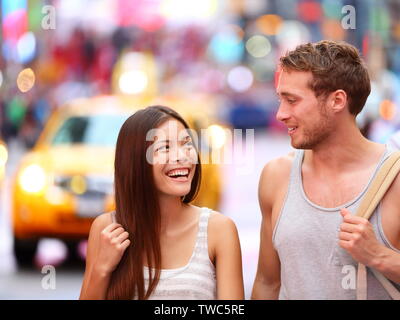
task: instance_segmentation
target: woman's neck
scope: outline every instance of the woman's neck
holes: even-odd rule
[[[180,197],[168,196],[161,196],[159,199],[160,210],[161,222],[161,231],[169,229],[175,225],[180,224],[185,217],[182,213],[189,207],[181,201]]]

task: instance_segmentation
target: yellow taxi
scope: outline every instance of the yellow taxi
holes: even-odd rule
[[[50,117],[42,133],[33,149],[23,157],[14,179],[13,190],[13,205],[14,253],[19,264],[30,263],[35,253],[39,238],[50,237],[62,239],[67,243],[87,238],[92,221],[97,215],[114,209],[113,190],[113,172],[115,145],[120,128],[127,117],[139,109],[149,105],[164,104],[175,109],[196,129],[206,129],[210,134],[210,140],[215,148],[221,148],[221,137],[224,133],[219,125],[211,122],[205,107],[198,108],[201,98],[191,101],[169,97],[155,99],[145,98],[135,98],[122,96],[102,96],[75,100],[57,109]],[[204,164],[203,169],[202,186],[195,204],[217,209],[221,196],[221,182],[218,164]]]

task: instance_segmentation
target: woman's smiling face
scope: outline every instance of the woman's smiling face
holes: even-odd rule
[[[191,183],[195,172],[198,156],[192,138],[187,130],[181,122],[174,119],[168,119],[154,131],[154,142],[149,150],[152,156],[153,174],[155,184],[160,194],[164,195],[182,197],[189,193],[191,189]]]

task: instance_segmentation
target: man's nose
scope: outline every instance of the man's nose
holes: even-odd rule
[[[284,104],[284,103],[281,102],[279,106],[278,110],[276,114],[276,119],[279,121],[284,122],[291,117],[287,109]]]

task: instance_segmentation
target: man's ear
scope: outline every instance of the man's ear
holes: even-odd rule
[[[328,105],[329,107],[334,113],[343,111],[347,106],[348,102],[347,95],[345,91],[341,89],[335,91],[330,94],[328,99],[329,99]]]

